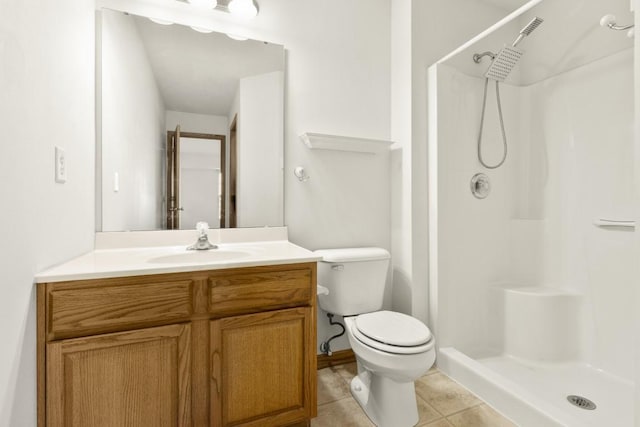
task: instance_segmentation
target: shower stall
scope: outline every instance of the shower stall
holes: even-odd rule
[[[566,426],[634,426],[634,311],[636,266],[634,235],[634,77],[633,38],[627,35],[633,20],[628,1],[533,0],[429,68],[430,321],[438,341],[438,367],[523,427]]]

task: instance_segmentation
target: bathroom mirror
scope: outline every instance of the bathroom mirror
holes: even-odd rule
[[[97,145],[96,154],[96,227],[98,231],[121,231],[175,229],[194,229],[196,221],[206,221],[211,228],[283,226],[283,150],[284,46],[252,40],[235,40],[226,35],[180,25],[162,25],[147,18],[105,9],[97,13],[96,73],[97,77],[96,104]]]

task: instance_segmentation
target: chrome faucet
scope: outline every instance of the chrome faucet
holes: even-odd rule
[[[210,243],[208,239],[207,232],[209,227],[208,223],[204,222],[198,222],[196,225],[196,229],[198,232],[198,237],[197,242],[187,248],[187,250],[202,250],[217,249],[218,246]]]

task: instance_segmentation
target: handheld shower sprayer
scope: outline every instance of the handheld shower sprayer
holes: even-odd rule
[[[474,62],[479,63],[484,56],[491,56],[492,61],[485,74],[484,92],[479,132],[478,135],[477,146],[478,160],[485,168],[492,169],[498,168],[505,162],[507,155],[507,140],[502,113],[499,88],[499,83],[504,81],[511,72],[520,59],[524,52],[516,47],[524,38],[528,36],[543,22],[543,18],[535,17],[521,30],[511,46],[505,45],[499,52],[495,54],[489,51],[473,55]],[[489,79],[495,80],[496,97],[498,113],[503,142],[503,155],[500,161],[494,165],[490,165],[485,162],[482,155],[482,136],[486,106],[488,83]]]
[[[513,47],[516,47],[524,38],[532,33],[543,21],[543,19],[538,17],[534,17],[520,32],[519,34],[512,44]]]

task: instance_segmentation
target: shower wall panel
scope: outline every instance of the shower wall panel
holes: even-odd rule
[[[504,287],[544,286],[582,294],[578,319],[573,323],[580,350],[576,358],[623,378],[631,379],[633,347],[633,234],[630,230],[598,228],[592,224],[595,218],[632,219],[633,159],[633,61],[631,49],[526,87],[500,86],[509,151],[506,163],[498,169],[488,170],[478,164],[476,146],[482,102],[483,79],[468,76],[447,65],[437,65],[437,185],[437,231],[437,332],[441,348],[452,346],[475,358],[504,353],[503,335],[510,326],[504,323]],[[484,157],[492,163],[500,159],[502,144],[495,104],[495,88],[490,82],[483,145]],[[492,186],[490,196],[482,200],[474,198],[469,189],[469,180],[477,172],[488,174]]]
[[[512,179],[515,155],[517,147],[519,117],[517,88],[501,85],[501,97],[507,135],[509,139],[509,155],[504,165],[496,170],[486,170],[478,162],[476,149],[483,93],[483,79],[468,76],[447,65],[439,65],[437,70],[438,146],[438,283],[439,318],[437,324],[440,347],[454,346],[471,355],[480,356],[501,350],[500,335],[495,332],[499,317],[489,289],[508,280],[509,225],[512,208]],[[496,109],[495,88],[492,82],[489,86],[483,140],[484,160],[493,164],[500,160],[502,153],[502,139]],[[484,172],[491,181],[491,194],[483,200],[475,198],[470,191],[470,179],[477,172]]]
[[[631,378],[633,343],[632,315],[634,259],[633,254],[633,233],[631,229],[601,228],[594,226],[593,221],[599,218],[626,220],[633,219],[633,52],[629,49],[528,87],[524,89],[521,109],[530,137],[522,142],[528,147],[522,153],[516,179],[526,190],[518,193],[527,197],[526,203],[520,202],[522,218],[537,219],[539,255],[538,280],[540,285],[576,290],[584,295],[586,303],[580,323],[584,361],[622,377]],[[531,243],[524,237],[520,243],[521,247]],[[518,250],[511,250],[512,257],[518,258]]]

